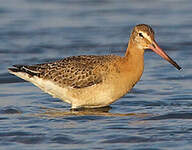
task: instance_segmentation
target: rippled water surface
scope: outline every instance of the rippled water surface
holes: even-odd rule
[[[191,66],[192,50],[192,5],[191,0],[160,0],[156,1],[148,0],[143,1],[139,0],[132,1],[124,0],[74,0],[68,1],[56,0],[52,1],[34,0],[0,0],[0,116],[0,149],[5,150],[18,149],[45,149],[49,150],[56,149],[72,149],[76,150],[85,149],[102,149],[111,150],[115,149],[156,150],[166,149],[173,150],[192,150],[192,71]],[[92,54],[100,55],[107,54],[124,55],[130,33],[133,26],[140,23],[150,24],[156,32],[156,39],[161,47],[183,67],[182,71],[177,70],[154,53],[148,52],[145,55],[145,70],[140,82],[136,85],[132,91],[104,110],[84,110],[77,112],[72,112],[69,105],[44,93],[33,85],[18,78],[8,73],[7,68],[14,64],[30,64],[46,62],[73,55]]]

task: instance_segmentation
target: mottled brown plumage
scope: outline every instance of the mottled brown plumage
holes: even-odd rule
[[[135,26],[131,34],[127,50],[124,57],[112,55],[98,56],[91,55],[87,56],[74,56],[50,63],[40,64],[30,66],[24,65],[14,65],[15,68],[9,68],[10,73],[14,74],[19,77],[31,82],[40,88],[44,91],[50,94],[55,97],[59,98],[66,102],[71,104],[72,108],[85,107],[89,108],[106,106],[112,103],[127,93],[139,80],[143,72],[144,64],[144,49],[151,49],[175,66],[177,69],[181,69],[157,44],[154,39],[154,32],[150,26],[143,24]]]
[[[83,88],[97,84],[101,83],[105,78],[106,73],[110,73],[110,68],[116,66],[112,66],[116,63],[116,59],[119,59],[119,56],[112,55],[98,56],[92,55],[86,56],[88,55],[83,55],[81,56],[74,56],[65,58],[61,60],[49,63],[39,64],[29,66],[25,65],[13,65],[16,67],[21,71],[29,73],[29,77],[37,76],[42,79],[49,80],[53,82],[61,87],[65,87],[67,86],[73,88]]]

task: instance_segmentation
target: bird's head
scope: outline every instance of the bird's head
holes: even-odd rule
[[[155,34],[153,30],[149,25],[143,24],[138,24],[140,25],[136,25],[133,30],[130,39],[132,44],[136,47],[138,47],[135,49],[143,51],[147,49],[151,49],[152,50],[166,60],[176,67],[179,70],[182,68],[166,54],[163,49],[161,49],[155,40],[154,36]]]

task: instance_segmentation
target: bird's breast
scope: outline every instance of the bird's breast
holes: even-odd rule
[[[119,98],[124,95],[131,90],[134,86],[140,79],[142,75],[144,67],[144,65],[143,61],[142,61],[135,63],[134,62],[130,63],[122,61],[122,62],[113,65],[114,67],[113,71],[108,74],[106,78],[106,84],[109,84],[112,89],[112,95],[111,93],[112,99],[116,99]]]

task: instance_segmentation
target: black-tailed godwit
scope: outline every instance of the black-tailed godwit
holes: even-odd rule
[[[9,72],[19,77],[32,83],[47,93],[66,102],[70,104],[72,108],[81,108],[79,107],[89,108],[102,107],[107,106],[114,102],[131,90],[135,84],[139,81],[143,72],[144,66],[144,50],[151,49],[155,52],[173,65],[179,70],[182,68],[166,54],[157,44],[154,39],[154,32],[150,26],[144,24],[140,24],[135,26],[130,37],[128,47],[126,51],[125,56],[107,55],[101,56],[90,55],[76,56],[69,57],[50,63],[38,64],[29,66],[27,65],[14,65],[14,68],[9,68]]]

